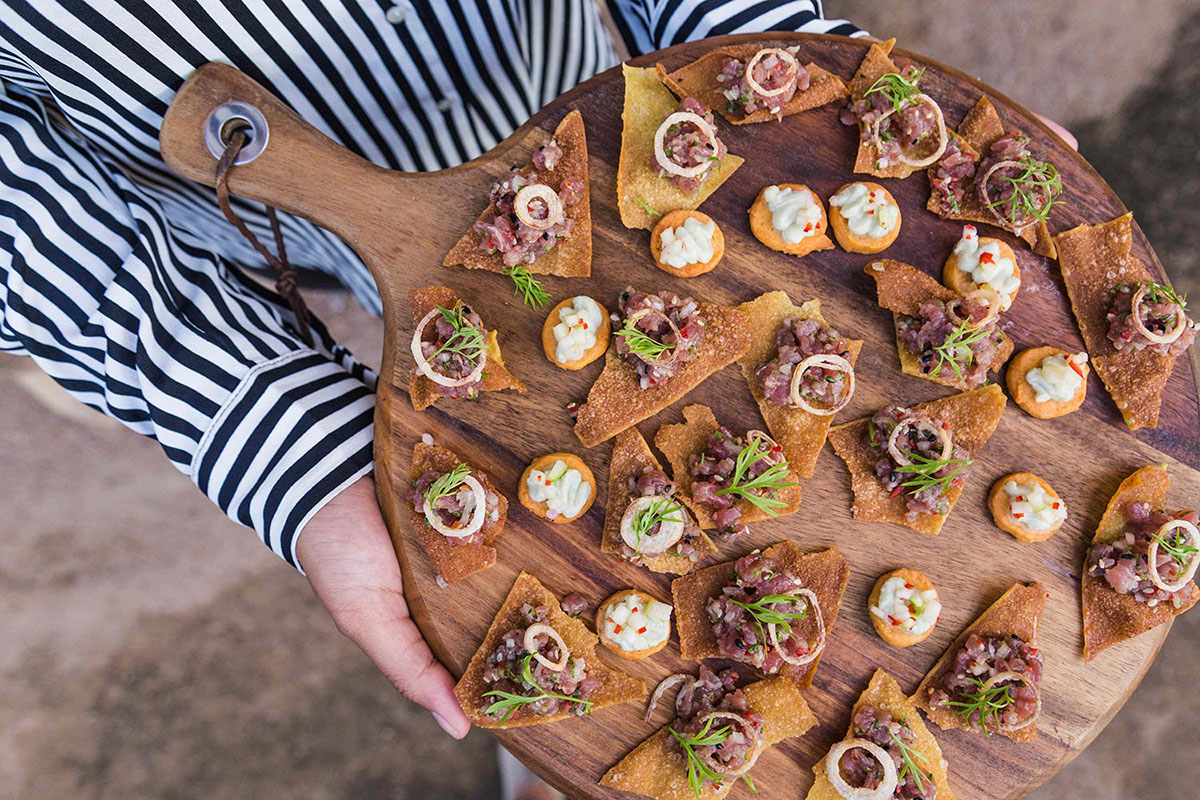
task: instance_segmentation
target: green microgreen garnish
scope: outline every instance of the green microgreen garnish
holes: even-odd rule
[[[551,299],[551,295],[540,281],[533,277],[525,267],[510,267],[504,271],[511,278],[515,285],[515,294],[522,298],[523,303],[537,309],[543,306]]]
[[[1177,305],[1184,314],[1188,311],[1186,293],[1180,294],[1171,286],[1151,281],[1142,281],[1138,286],[1145,289],[1144,298],[1152,303],[1166,302]]]
[[[621,329],[617,331],[615,335],[622,337],[630,353],[649,363],[657,362],[677,348],[677,344],[666,344],[638,329],[634,321],[626,319]]]
[[[969,458],[934,459],[904,450],[905,455],[911,460],[910,464],[896,467],[894,472],[911,477],[899,485],[911,489],[913,493],[926,489],[936,487],[944,490],[950,486],[954,479],[972,464],[973,460]],[[939,476],[935,474],[947,466],[956,466],[947,475]]]
[[[746,610],[751,616],[759,635],[760,641],[766,641],[765,625],[775,625],[783,629],[785,634],[784,638],[789,638],[793,635],[790,625],[790,621],[807,618],[807,601],[804,609],[796,612],[790,611],[782,611],[772,607],[781,604],[794,604],[799,602],[799,598],[792,595],[780,594],[771,594],[760,598],[753,602],[743,602],[730,598],[729,602]]]
[[[589,713],[594,702],[545,691],[535,681],[531,671],[531,662],[534,654],[529,654],[522,659],[521,678],[538,693],[533,695],[520,695],[499,690],[494,690],[484,693],[483,698],[494,697],[500,698],[490,704],[484,712],[490,716],[503,710],[504,714],[500,721],[502,725],[524,705],[546,699],[558,699],[581,705],[585,709],[585,713]]]
[[[978,727],[989,736],[992,731],[988,726],[987,720],[990,719],[994,728],[998,729],[1000,724],[999,715],[1011,705],[1015,700],[1010,691],[1010,685],[1000,685],[988,688],[984,682],[975,678],[969,680],[979,688],[976,692],[963,693],[964,701],[947,701],[943,704],[950,707],[951,712],[962,717],[969,725],[972,716],[978,714]]]
[[[435,355],[447,353],[460,355],[474,364],[482,358],[486,350],[484,331],[482,327],[477,327],[466,319],[465,306],[460,305],[451,310],[441,306],[436,306],[444,320],[454,328],[454,332],[437,348]]]
[[[1169,537],[1170,541],[1156,533],[1151,536],[1159,545],[1159,549],[1165,552],[1180,566],[1186,568],[1194,556],[1200,551],[1194,546],[1185,542],[1187,538],[1183,533],[1178,531]]]
[[[427,506],[431,508],[440,499],[456,492],[463,484],[470,471],[466,464],[459,463],[452,471],[443,474],[436,479],[427,487],[422,496]]]
[[[1062,180],[1056,167],[1048,162],[1039,161],[1027,152],[1018,160],[1024,169],[1016,176],[993,174],[989,181],[999,181],[1009,184],[1013,190],[1011,196],[986,203],[989,209],[1008,208],[1007,219],[1012,226],[1023,226],[1036,221],[1048,221],[1051,207],[1058,202],[1057,198],[1062,192]]]
[[[634,198],[634,201],[647,213],[653,216],[662,216],[662,212],[660,212],[651,207],[647,202],[640,198]]]
[[[684,735],[669,727],[668,731],[678,742],[686,757],[687,765],[688,783],[696,797],[700,797],[703,791],[703,784],[706,779],[718,785],[732,777],[714,771],[697,756],[694,750],[696,747],[720,745],[728,739],[732,733],[732,726],[724,726],[711,730],[712,720],[710,717],[699,732],[691,736]],[[742,778],[756,793],[757,791],[747,775]]]
[[[768,457],[770,449],[762,449],[760,439],[754,437],[740,451],[736,459],[734,471],[727,484],[715,493],[729,495],[746,500],[762,511],[772,516],[777,515],[787,506],[786,502],[770,495],[773,491],[794,486],[796,482],[790,482],[786,480],[791,465],[785,460],[773,465],[756,477],[748,478],[749,470],[754,464]]]
[[[964,375],[958,359],[965,354],[967,366],[974,363],[975,357],[971,345],[991,335],[995,330],[990,326],[971,327],[965,319],[946,338],[941,344],[932,348],[939,358],[929,374],[940,375],[943,365],[948,364],[954,371],[958,379],[962,380]]]
[[[682,506],[668,498],[663,497],[636,512],[631,519],[631,528],[638,542],[637,552],[640,552],[642,539],[656,524],[667,522],[676,522],[680,523],[684,521],[681,516],[671,516],[677,512],[682,513]]]
[[[873,94],[879,94],[890,103],[895,111],[900,111],[904,104],[908,103],[917,95],[921,93],[918,83],[924,72],[924,68],[917,70],[911,67],[904,73],[886,73],[880,76],[864,94],[864,98]]]
[[[912,776],[919,792],[924,795],[925,790],[924,781],[929,778],[916,763],[914,757],[923,763],[927,763],[926,756],[908,745],[898,736],[893,732],[889,730],[889,735],[899,750],[902,758],[902,765],[897,777],[902,784],[908,775]]]

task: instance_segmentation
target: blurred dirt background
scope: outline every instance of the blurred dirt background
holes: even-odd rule
[[[265,550],[252,534],[230,523],[166,462],[158,448],[69,399],[24,358],[0,357],[0,636],[0,800],[123,800],[193,798],[361,798],[494,800],[498,795],[494,745],[485,733],[454,745],[427,717],[399,698],[354,647],[339,637],[302,579]],[[1112,0],[988,3],[924,0],[902,4],[862,0],[828,0],[825,10],[974,74],[1030,107],[1059,120],[1077,134],[1082,151],[1133,210],[1180,289],[1200,290],[1200,108],[1193,99],[1200,87],[1200,3],[1196,0]],[[1088,751],[1032,797],[1038,800],[1105,800],[1194,796],[1200,781],[1200,698],[1200,611],[1183,617],[1140,689]],[[336,291],[312,294],[314,309],[365,360],[376,360],[381,326]]]

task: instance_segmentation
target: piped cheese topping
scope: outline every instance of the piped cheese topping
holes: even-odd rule
[[[580,470],[569,468],[565,462],[560,459],[555,461],[550,470],[546,472],[532,470],[526,482],[530,498],[535,502],[545,503],[547,506],[546,517],[553,520],[559,516],[573,517],[578,514],[591,496],[591,484],[584,480]]]
[[[661,244],[660,261],[674,268],[679,269],[695,263],[706,263],[712,259],[714,251],[713,239],[716,228],[716,221],[709,220],[706,224],[694,217],[689,216],[682,225],[672,228],[668,227],[662,231],[660,240]]]
[[[670,636],[670,619],[673,606],[637,593],[629,593],[620,601],[609,605],[605,610],[603,626],[605,637],[624,651],[631,652],[651,648],[665,641]]]
[[[962,237],[955,246],[953,252],[956,257],[957,268],[969,274],[972,281],[982,288],[993,290],[1001,296],[1001,310],[1007,310],[1011,305],[1012,299],[1011,295],[1019,289],[1020,281],[1015,272],[1015,264],[1012,259],[1001,255],[1001,248],[998,242],[991,241],[981,245],[976,228],[972,225],[965,225],[963,231]]]
[[[935,589],[919,590],[899,576],[893,576],[884,582],[881,588],[878,604],[870,607],[871,614],[898,628],[915,635],[923,634],[933,627],[939,618],[942,606]]]
[[[839,207],[840,212],[847,222],[847,228],[855,235],[870,238],[882,238],[890,234],[895,228],[899,220],[900,212],[898,205],[894,203],[886,192],[860,182],[849,184],[830,198],[830,205]]]
[[[795,190],[789,187],[783,188],[773,184],[764,190],[764,199],[772,215],[772,225],[786,243],[793,244],[820,232],[822,213],[819,203],[813,194],[806,188]]]
[[[552,330],[556,343],[555,356],[558,363],[569,363],[580,360],[589,349],[595,345],[603,320],[603,313],[599,305],[588,296],[577,296],[572,299],[571,304],[560,309],[558,313],[561,321],[553,326]]]
[[[1029,369],[1024,378],[1036,394],[1035,401],[1041,403],[1049,401],[1066,402],[1072,400],[1084,382],[1083,365],[1087,363],[1088,357],[1087,352],[1080,352],[1065,358],[1057,353],[1044,357],[1039,366]]]
[[[1011,480],[1004,484],[1004,490],[1009,497],[1010,513],[1014,519],[1032,531],[1045,531],[1062,523],[1067,517],[1067,511],[1064,501],[1049,494],[1039,483],[1021,484]]]

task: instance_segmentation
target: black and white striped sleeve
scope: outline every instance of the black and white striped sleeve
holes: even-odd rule
[[[631,53],[637,55],[684,42],[725,34],[771,31],[800,31],[810,33],[830,33],[851,36],[863,36],[867,33],[845,20],[825,19],[821,0],[609,0],[614,20]]]
[[[155,199],[73,131],[56,123],[44,100],[11,83],[0,83],[0,349],[29,356],[78,399],[159,442],[170,461],[233,519],[255,529],[272,550],[296,567],[296,535],[310,516],[341,489],[370,470],[375,377],[314,322],[314,348],[299,341],[288,306],[218,256],[179,237]]]

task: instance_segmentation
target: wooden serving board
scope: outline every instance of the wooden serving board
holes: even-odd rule
[[[888,403],[911,404],[947,395],[947,389],[900,373],[890,313],[877,308],[873,283],[861,270],[872,257],[833,250],[798,259],[768,250],[750,235],[746,211],[762,186],[779,182],[804,182],[826,199],[852,175],[857,130],[839,125],[837,104],[768,124],[719,127],[731,151],[747,163],[702,207],[726,233],[727,253],[715,272],[689,281],[669,277],[651,264],[647,231],[624,229],[614,207],[624,85],[618,68],[598,76],[559,98],[494,150],[471,163],[433,174],[399,174],[372,165],[326,139],[248,78],[228,67],[209,65],[185,83],[166,117],[161,146],[168,163],[190,178],[211,184],[215,161],[202,144],[202,125],[212,107],[234,98],[256,105],[270,121],[270,143],[260,158],[231,172],[232,191],[306,217],[343,237],[362,256],[380,285],[386,326],[376,419],[376,474],[382,506],[394,537],[413,614],[435,653],[457,675],[473,653],[519,569],[531,571],[560,596],[578,590],[595,605],[619,587],[638,587],[669,600],[669,580],[599,553],[611,443],[586,450],[577,442],[565,406],[584,397],[602,362],[578,372],[558,371],[543,355],[539,336],[545,312],[522,307],[505,276],[438,266],[443,256],[483,209],[491,181],[511,164],[523,162],[570,108],[583,112],[589,145],[595,257],[591,279],[546,279],[555,301],[583,292],[610,306],[625,285],[674,290],[711,302],[737,303],[772,289],[785,289],[797,304],[818,296],[826,318],[844,334],[867,341],[858,363],[858,393],[838,421],[856,419]],[[808,699],[821,726],[764,754],[752,774],[763,797],[804,797],[813,766],[845,731],[851,706],[876,667],[885,667],[910,691],[962,628],[1013,582],[1039,580],[1051,593],[1039,636],[1046,663],[1039,739],[1031,745],[936,728],[958,797],[997,800],[1021,797],[1053,774],[1091,741],[1133,691],[1168,633],[1166,626],[1106,652],[1084,667],[1077,573],[1088,537],[1119,480],[1145,463],[1168,462],[1175,506],[1191,506],[1200,494],[1200,429],[1195,362],[1182,358],[1168,384],[1158,429],[1131,435],[1094,374],[1083,411],[1052,421],[1034,420],[1010,402],[996,433],[976,462],[963,494],[940,537],[850,519],[850,476],[827,446],[796,515],[755,524],[748,538],[721,547],[721,561],[787,538],[812,551],[837,544],[853,568],[849,589]],[[510,514],[495,568],[442,589],[410,532],[403,492],[414,443],[425,433],[485,469],[510,498]],[[507,365],[530,389],[527,394],[492,393],[475,402],[443,402],[423,413],[413,412],[407,396],[411,321],[405,293],[430,283],[451,286],[499,330]],[[627,704],[588,717],[497,734],[530,767],[574,798],[610,798],[617,793],[595,786],[600,775],[663,723],[643,724],[641,705]],[[1064,173],[1065,201],[1051,216],[1054,231],[1123,214],[1123,204],[1089,165],[1019,106],[969,76],[901,49],[893,56],[928,68],[922,83],[955,126],[982,92],[990,95],[1007,124],[1023,128]],[[902,565],[925,571],[937,585],[946,608],[929,640],[905,651],[888,647],[872,632],[865,601],[877,575]],[[557,449],[579,453],[597,475],[600,502],[574,524],[552,526],[515,503],[518,477],[531,459]],[[1043,544],[1021,544],[991,525],[985,494],[999,475],[1033,470],[1048,479],[1069,504],[1070,516],[1063,530]],[[1083,345],[1054,265],[1016,246],[1024,285],[1007,319],[1018,348],[1050,344],[1077,351]],[[900,239],[885,254],[938,275],[963,225],[926,213],[927,179],[885,181],[903,209]],[[773,34],[766,38],[740,36],[687,44],[635,61],[675,68],[724,43],[798,44],[802,63],[813,60],[848,80],[866,51],[865,43],[837,37]],[[684,401],[639,426],[648,441],[663,423],[678,422],[684,403],[703,402],[734,428],[759,427],[758,413],[736,367],[715,374]],[[642,663],[606,659],[653,684],[671,672],[696,670],[672,644]],[[1164,274],[1146,239],[1135,226],[1134,254]],[[739,784],[732,794],[748,798],[751,790]]]

